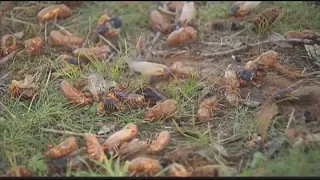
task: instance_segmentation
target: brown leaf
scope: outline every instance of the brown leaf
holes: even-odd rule
[[[159,119],[167,117],[171,115],[176,111],[177,107],[176,104],[178,103],[174,100],[170,99],[167,100],[162,102],[159,102],[154,106],[150,108],[149,107],[145,113],[145,120],[150,121],[152,121],[156,119]]]
[[[259,124],[258,131],[261,137],[261,141],[264,142],[266,136],[267,130],[274,116],[278,114],[278,107],[276,103],[271,101],[270,99],[267,99],[262,105],[259,111],[257,113],[256,111],[255,117],[259,122]]]
[[[153,140],[148,149],[148,153],[153,154],[157,154],[162,151],[167,147],[170,142],[170,133],[167,131],[161,131],[158,136],[156,140]]]
[[[72,87],[72,86],[68,81],[64,80],[63,80],[60,85],[60,89],[63,95],[70,101],[74,104],[85,105],[90,103],[91,101],[92,100],[88,98],[82,93],[76,89]]]
[[[50,34],[51,42],[53,45],[66,47],[71,48],[71,49],[80,47],[84,41],[84,39],[80,37],[76,36],[65,35],[59,31],[52,31]]]
[[[162,167],[158,160],[144,157],[138,157],[129,162],[128,167],[128,173],[129,171],[130,175],[134,175],[138,173],[142,173],[150,176],[154,176],[155,175],[162,170]]]
[[[59,158],[67,155],[71,153],[77,149],[78,145],[75,137],[70,137],[68,138],[62,142],[57,146],[49,149],[45,154],[45,156],[47,156],[51,158]]]
[[[67,6],[63,4],[58,4],[60,5],[52,5],[45,8],[40,11],[37,16],[38,20],[42,22],[55,19],[56,18],[60,19],[65,18],[71,16],[72,13],[70,8]]]

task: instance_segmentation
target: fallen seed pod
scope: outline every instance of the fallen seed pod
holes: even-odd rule
[[[213,113],[213,108],[217,106],[217,99],[214,95],[214,97],[211,97],[203,100],[200,104],[197,112],[197,116],[200,121],[206,121],[210,119],[212,117]]]
[[[91,101],[92,100],[88,98],[82,93],[76,89],[72,87],[72,86],[68,81],[64,80],[60,83],[60,89],[62,93],[65,97],[66,98],[74,104],[83,105],[89,104]]]
[[[131,176],[134,175],[141,173],[151,176],[153,176],[162,170],[162,167],[158,160],[153,159],[144,157],[139,157],[134,159],[128,163],[128,171]]]
[[[43,9],[38,13],[37,17],[40,22],[42,22],[55,19],[55,18],[60,19],[65,18],[71,16],[71,9],[67,6],[63,4],[58,4],[60,5],[52,5],[47,7]]]
[[[177,163],[173,163],[172,165],[171,163],[170,169],[168,171],[167,175],[171,177],[189,177],[190,175],[190,174],[183,165]]]
[[[179,29],[174,31],[170,34],[169,35],[166,42],[167,42],[167,44],[172,46],[175,45],[184,45],[189,44],[197,39],[197,33],[195,29],[191,27],[182,27]]]
[[[58,31],[52,31],[50,34],[51,41],[53,45],[67,47],[73,49],[73,48],[77,48],[82,45],[82,44],[84,41],[84,39],[80,37],[74,36],[65,35]]]
[[[148,149],[148,153],[153,154],[157,154],[164,150],[168,145],[170,142],[170,133],[167,131],[161,131],[155,141],[154,139],[151,144],[150,144]]]
[[[45,154],[45,156],[52,158],[59,158],[67,155],[71,153],[77,149],[78,145],[75,137],[70,137],[68,138],[58,145],[58,146],[50,148]],[[49,146],[51,147],[51,145]]]
[[[27,167],[23,166],[18,166],[13,168],[12,168],[6,172],[6,176],[9,177],[32,177],[30,170]]]
[[[224,78],[225,82],[228,86],[235,87],[239,87],[240,85],[240,81],[238,76],[235,70],[234,69],[232,64],[229,64],[225,72]]]
[[[88,62],[88,61],[82,58],[78,58],[65,54],[60,55],[57,59],[61,64],[65,64],[66,63],[74,65],[78,65],[87,64]],[[75,87],[78,89],[76,85]]]
[[[161,13],[157,10],[152,10],[149,16],[149,18],[148,22],[151,28],[154,32],[160,32],[164,34],[168,33],[170,30],[171,26],[169,21],[163,17]]]
[[[133,140],[129,142],[125,142],[124,145],[123,143],[119,149],[118,154],[119,152],[119,156],[125,156],[131,154],[133,154],[143,149],[146,149],[148,147],[148,143],[145,141],[144,141],[137,139],[133,139]]]
[[[158,101],[162,101],[167,99],[167,97],[166,97],[160,92],[156,89],[151,87],[143,87],[145,88],[141,88],[134,93],[141,94],[143,95],[145,100],[150,103],[149,104],[149,105],[154,106]]]
[[[274,67],[277,62],[277,59],[278,53],[272,50],[270,50],[262,54],[254,60],[252,61],[258,65],[262,65],[267,68]]]
[[[42,47],[42,41],[43,41],[41,37],[36,37],[29,39],[25,41],[24,42],[26,52],[30,55],[35,55],[39,53],[40,51],[41,45]]]
[[[116,132],[109,137],[102,145],[103,148],[106,149],[112,150],[112,148],[116,148],[120,146],[125,142],[127,142],[135,138],[138,130],[136,125],[132,123],[129,123],[122,129]]]
[[[228,9],[227,16],[244,16],[248,14],[254,10],[261,2],[262,1],[235,1],[237,2],[233,2],[227,9]]]
[[[29,100],[36,96],[37,92],[39,88],[38,84],[35,83],[34,80],[35,77],[30,75],[26,75],[24,79],[24,80],[19,81],[13,80],[12,81],[8,88],[9,93],[14,97],[17,98],[21,97],[22,98],[26,100]]]
[[[95,135],[86,133],[84,136],[84,138],[86,145],[87,152],[89,156],[89,158],[97,161],[101,163],[106,159],[106,157],[104,153],[104,151]]]
[[[145,120],[150,121],[154,121],[152,120],[164,118],[170,116],[176,111],[177,107],[176,108],[177,103],[175,100],[169,99],[162,102],[159,102],[154,106],[150,108],[148,108],[145,114]]]
[[[17,49],[16,42],[16,37],[13,35],[4,35],[1,39],[1,53],[2,57],[5,56],[6,56]]]
[[[238,88],[228,87],[227,87],[224,94],[226,99],[232,107],[233,106],[238,106],[239,102],[239,97],[238,93],[239,89]]]
[[[88,48],[79,48],[73,51],[73,54],[77,57],[79,57],[87,59],[93,59],[97,58],[106,59],[106,58],[110,52],[111,54],[111,49],[109,48],[110,47],[105,45],[103,46]]]

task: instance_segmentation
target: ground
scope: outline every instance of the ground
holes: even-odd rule
[[[293,150],[289,148],[283,148],[275,157],[269,158],[253,156],[243,145],[247,142],[249,137],[257,133],[257,123],[253,115],[256,110],[242,105],[236,108],[227,106],[221,92],[220,88],[214,84],[215,78],[198,79],[192,78],[182,81],[164,84],[162,88],[167,96],[179,102],[176,118],[165,121],[147,122],[143,121],[145,109],[131,109],[123,113],[117,113],[107,116],[99,116],[96,112],[96,105],[83,107],[71,105],[63,96],[58,88],[60,81],[49,71],[50,67],[57,65],[56,58],[66,50],[45,44],[39,56],[28,56],[24,51],[2,67],[0,80],[1,84],[0,146],[0,172],[4,172],[10,168],[19,165],[27,165],[32,168],[38,168],[35,175],[45,175],[45,170],[40,168],[42,161],[35,161],[45,149],[47,144],[58,144],[67,137],[43,132],[39,128],[63,129],[69,131],[81,133],[89,132],[97,133],[102,125],[109,125],[116,124],[116,131],[128,123],[135,123],[139,126],[139,138],[150,138],[162,130],[168,130],[172,135],[172,139],[167,151],[186,145],[195,146],[221,147],[212,152],[214,159],[221,164],[235,168],[238,176],[266,175],[319,175],[318,156],[319,150],[311,150],[307,153]],[[66,28],[70,33],[88,37],[95,26],[99,18],[104,12],[119,15],[123,23],[120,40],[121,47],[119,54],[114,56],[112,63],[94,61],[87,67],[81,70],[70,69],[66,71],[58,71],[64,79],[72,81],[82,76],[87,75],[93,70],[102,75],[107,79],[119,82],[121,76],[125,83],[131,81],[129,89],[134,90],[146,83],[146,78],[133,73],[127,67],[125,62],[130,55],[134,45],[126,40],[127,35],[134,38],[144,31],[148,36],[153,36],[148,27],[147,20],[149,9],[155,5],[151,2],[139,2],[126,4],[121,2],[86,2],[73,10],[73,15],[67,19],[48,23],[46,27],[37,23],[35,18],[38,12],[52,2],[42,2],[31,1],[18,3],[11,11],[6,12],[2,21],[1,35],[23,31],[26,39],[36,36],[44,36],[53,30],[57,30],[56,24]],[[320,26],[318,22],[320,15],[319,9],[305,2],[296,1],[286,2],[263,2],[255,12],[259,12],[267,7],[278,6],[282,7],[283,15],[274,25],[272,31],[281,34],[289,30],[297,30],[308,28],[315,30],[320,30]],[[197,27],[200,38],[199,42],[188,47],[194,50],[198,48],[199,52],[224,51],[218,47],[206,45],[202,42],[219,42],[219,38],[224,35],[208,31],[206,24],[215,18],[222,18],[229,2],[209,2],[198,7]],[[21,80],[24,73],[32,73],[41,72],[39,97],[35,101],[28,102],[11,97],[4,86],[14,79]],[[203,56],[193,62],[193,58],[180,56],[176,58],[201,70],[202,75],[212,71],[214,76],[219,76],[224,71],[226,66],[232,61],[230,57],[225,57],[210,59]],[[204,123],[197,121],[196,114],[199,98],[208,92],[220,97],[218,109],[213,119]],[[284,50],[277,47],[272,47],[274,51],[281,52],[279,62],[297,65],[310,66],[305,50],[290,48]],[[274,119],[268,131],[270,139],[284,132],[290,113],[284,112]],[[267,46],[249,50],[246,54],[239,52],[242,58],[251,60],[271,48]],[[124,175],[126,170],[121,167],[110,167],[110,163],[106,162],[103,166],[107,171],[107,175],[113,176]],[[67,176],[76,175],[95,176],[102,175],[94,170],[85,172],[66,172]],[[262,93],[253,91],[256,99],[263,101]],[[248,41],[256,42],[259,36],[244,37]],[[222,148],[230,154],[226,158],[221,158]],[[274,85],[286,87],[296,81],[285,80],[288,84]],[[298,121],[292,123],[293,128],[304,124]],[[254,88],[245,87],[248,91]],[[171,51],[176,49],[163,49]],[[154,48],[163,48],[158,46]],[[170,63],[170,60],[164,62]]]

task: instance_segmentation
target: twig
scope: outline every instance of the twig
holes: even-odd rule
[[[292,108],[292,110],[288,123],[286,127],[286,130],[289,128],[292,121],[294,117],[295,109],[296,108]]]
[[[65,27],[63,27],[58,24],[53,24],[66,34],[70,36],[72,36],[72,34],[68,31],[67,31]]]
[[[5,58],[0,59],[0,65],[4,64],[8,61],[13,59],[16,54],[16,51],[12,51],[11,53],[4,57]]]
[[[91,16],[89,16],[89,26],[87,27],[89,27],[87,36],[83,44],[84,45],[87,43],[89,38],[91,34]]]
[[[268,44],[272,44],[284,42],[291,43],[298,43],[311,44],[315,44],[316,42],[311,40],[305,39],[280,39],[282,40],[278,40],[264,41],[253,44],[251,44],[234,49],[226,51],[219,52],[213,53],[201,53],[197,54],[200,56],[207,57],[213,58],[211,57],[224,56],[230,54],[232,54],[239,51],[243,51],[254,47],[263,45]]]
[[[51,129],[45,128],[43,128],[39,129],[43,132],[51,133],[56,134],[68,135],[77,136],[83,136],[86,134],[82,133],[78,133],[69,131],[63,131]],[[109,136],[105,135],[94,135],[98,138],[106,138]]]
[[[109,41],[101,35],[99,33],[99,37],[103,40],[110,46],[119,54],[120,53],[118,49]]]

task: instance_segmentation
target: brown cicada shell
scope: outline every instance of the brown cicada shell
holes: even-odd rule
[[[232,64],[229,64],[225,72],[224,77],[225,84],[232,87],[239,87],[240,85],[240,81],[238,76]]]
[[[161,132],[160,132],[156,140],[153,140],[148,149],[148,153],[153,154],[157,154],[162,151],[167,147],[170,142],[170,133],[167,131],[163,131]]]
[[[255,63],[259,65],[261,64],[262,65],[267,68],[270,68],[275,66],[277,62],[277,59],[278,53],[272,50],[270,50],[262,54],[254,60],[252,61]]]
[[[110,47],[105,45],[103,46],[88,48],[79,48],[73,51],[73,53],[76,57],[80,57],[86,59],[94,59],[99,58],[104,59],[108,56],[111,51],[111,49],[109,48]]]
[[[176,45],[184,45],[189,44],[197,39],[197,33],[195,29],[191,27],[181,27],[181,28],[172,32],[168,37],[166,43],[171,46]]]
[[[102,115],[106,113],[121,112],[125,110],[125,107],[121,102],[115,95],[115,94],[111,92],[107,94],[107,97],[103,99],[103,102],[99,102],[97,110],[98,114]]]
[[[59,158],[67,155],[71,153],[77,149],[78,145],[77,146],[77,141],[75,137],[69,137],[57,146],[55,147],[50,148],[45,154],[45,156],[52,158]]]
[[[104,151],[95,135],[86,133],[88,134],[83,135],[85,136],[84,137],[86,145],[87,152],[89,156],[90,159],[96,160],[101,163],[106,159],[106,157],[104,153]]]
[[[30,177],[32,176],[30,171],[27,167],[23,166],[19,166],[15,167],[7,171],[6,174],[7,177]]]
[[[277,7],[272,7],[274,8],[269,8],[267,9],[263,12],[255,16],[252,22],[256,27],[257,28],[267,29],[278,17],[280,13],[280,9]]]
[[[72,15],[70,14],[72,13],[70,8],[64,4],[60,4],[58,5],[52,5],[47,7],[43,9],[38,13],[37,17],[40,22],[42,22],[55,19],[55,18],[59,19],[66,18]]]
[[[132,93],[125,92],[116,90],[113,91],[113,92],[117,98],[121,100],[124,104],[128,104],[130,106],[137,107],[141,106],[145,104],[145,100],[143,95]]]
[[[217,99],[214,95],[214,97],[208,98],[203,100],[199,105],[198,111],[197,112],[197,116],[200,121],[205,121],[209,120],[212,116],[213,114],[213,108],[217,106]]]
[[[33,56],[38,54],[40,51],[41,46],[42,48],[42,43],[43,41],[41,37],[36,37],[29,39],[25,41],[24,40],[25,49],[28,54]]]
[[[137,139],[133,139],[133,140],[129,142],[125,142],[125,143],[120,146],[122,147],[120,147],[118,152],[120,156],[125,156],[131,154],[133,154],[143,149],[146,149],[148,147],[148,143],[145,141]]]
[[[307,39],[314,40],[320,37],[320,34],[312,31],[311,30],[297,31],[292,30],[287,32],[284,35],[285,38],[288,39]]]
[[[190,176],[190,174],[187,170],[183,165],[177,163],[173,163],[172,165],[171,163],[170,169],[168,171],[167,175],[171,177],[186,177]]]
[[[122,129],[116,132],[109,137],[102,145],[103,148],[105,149],[109,149],[116,148],[120,146],[125,142],[127,142],[135,138],[138,130],[136,125],[132,123],[129,123]]]
[[[16,42],[17,41],[15,36],[13,35],[4,35],[1,39],[1,52],[2,56],[5,56],[9,54],[17,49]]]
[[[178,61],[174,63],[170,66],[170,70],[176,77],[180,78],[184,79],[182,78],[187,78],[192,76],[193,75],[197,75],[194,70],[193,68],[186,66],[181,62]]]
[[[13,97],[18,98],[20,97],[26,100],[29,100],[33,98],[37,93],[37,91],[39,88],[38,84],[35,83],[34,80],[35,77],[31,75],[26,75],[24,79],[24,80],[19,81],[13,80],[12,81],[8,88],[9,92]]]
[[[131,176],[134,175],[141,173],[142,173],[149,176],[153,176],[155,175],[162,170],[162,167],[158,160],[144,157],[138,157],[129,162],[128,167],[128,171]]]
[[[154,106],[150,108],[149,107],[145,113],[145,120],[150,121],[154,121],[152,120],[164,118],[170,116],[175,113],[175,112],[177,108],[177,103],[175,100],[169,99],[162,102],[159,102]]]
[[[60,85],[60,89],[63,95],[70,101],[74,104],[85,105],[90,103],[91,101],[92,100],[88,98],[82,93],[76,89],[72,87],[72,86],[68,81],[64,80],[63,80]]]
[[[227,87],[224,93],[226,99],[228,103],[232,106],[238,106],[239,102],[239,93],[238,95],[239,91],[238,93],[239,89],[238,88],[228,87]]]
[[[168,33],[170,31],[171,27],[170,22],[157,10],[152,10],[150,13],[148,22],[152,30],[156,32],[160,32],[164,34]]]
[[[52,31],[50,34],[51,42],[53,45],[66,47],[71,48],[71,49],[80,47],[84,41],[84,39],[80,37],[74,36],[65,35],[59,31]]]

